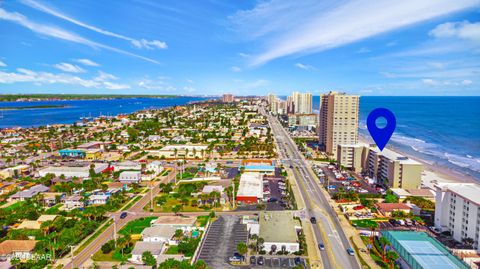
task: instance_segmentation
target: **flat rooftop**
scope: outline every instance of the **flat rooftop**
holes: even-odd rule
[[[383,151],[381,151],[376,147],[370,148],[373,150],[379,155],[383,156],[390,160],[394,161],[398,161],[402,164],[408,164],[417,165],[421,165],[421,163],[407,157],[401,154],[391,150],[384,148]]]
[[[295,227],[299,225],[295,219],[292,213],[287,211],[271,211],[269,212],[261,212],[259,218],[260,230],[259,237],[263,238],[265,242],[286,243],[296,243],[298,239]]]
[[[464,198],[473,202],[478,205],[480,205],[480,186],[479,184],[471,183],[449,183],[445,184],[438,185],[444,187],[445,187],[450,191]]]
[[[400,255],[412,268],[435,269],[466,269],[470,267],[454,256],[440,243],[424,232],[402,231],[383,231],[382,235],[386,237],[391,243],[393,248],[397,250]]]

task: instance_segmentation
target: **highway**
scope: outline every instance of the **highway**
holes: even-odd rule
[[[316,177],[313,173],[304,157],[298,150],[298,148],[276,118],[265,113],[262,107],[261,112],[267,116],[274,135],[280,150],[280,154],[286,158],[282,159],[287,167],[291,165],[295,179],[300,190],[301,195],[306,202],[306,214],[308,218],[313,217],[317,218],[317,225],[312,224],[317,243],[324,242],[327,249],[321,252],[321,257],[325,268],[344,268],[361,269],[355,256],[349,256],[345,250],[351,246],[349,241],[341,227],[341,225],[334,211],[316,181]],[[320,223],[323,230],[319,226]]]

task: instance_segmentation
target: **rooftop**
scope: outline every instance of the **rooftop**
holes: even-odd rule
[[[413,268],[436,269],[464,269],[469,268],[466,264],[451,254],[444,246],[424,232],[404,231],[382,231],[382,235],[386,237],[392,244],[392,247],[395,248],[405,261]]]
[[[153,255],[159,255],[161,252],[163,247],[163,243],[159,242],[151,242],[137,241],[132,252],[133,255],[141,255],[145,252],[149,252]]]
[[[375,151],[378,155],[383,156],[388,159],[392,161],[397,161],[401,164],[409,164],[416,165],[420,165],[422,164],[408,157],[407,157],[389,149],[385,148],[381,151],[377,147],[370,148]]]
[[[441,187],[446,188],[450,191],[478,205],[480,205],[480,185],[475,183],[445,183],[436,185]]]
[[[293,213],[286,211],[271,211],[269,212],[261,212],[259,218],[260,230],[259,237],[263,238],[266,242],[289,243],[296,243],[298,238],[297,237],[296,229],[295,228],[298,224],[293,217]]]
[[[168,238],[172,238],[175,233],[176,230],[178,230],[174,227],[169,226],[165,226],[161,225],[163,226],[157,226],[149,227],[145,228],[142,232],[142,237],[152,237],[159,236]]]
[[[407,210],[411,209],[407,204],[401,203],[378,203],[376,205],[378,209],[384,212],[389,212],[395,210]]]
[[[248,173],[248,172],[242,174],[240,179],[239,190],[238,188],[237,196],[243,196],[252,197],[263,198],[263,186],[262,175],[259,173]]]
[[[24,252],[28,252],[32,251],[35,247],[35,246],[38,241],[32,240],[5,240],[4,242],[0,243],[0,255],[7,255],[17,251]]]

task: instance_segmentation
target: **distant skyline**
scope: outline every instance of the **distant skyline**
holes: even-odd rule
[[[371,1],[367,0],[325,1],[310,0],[300,1],[225,1],[217,0],[195,1],[171,1],[137,0],[110,2],[88,0],[82,1],[64,1],[21,0],[0,2],[0,94],[29,93],[100,94],[155,94],[220,95],[227,92],[236,95],[265,95],[270,92],[284,97],[293,91],[310,92],[315,96],[333,90],[362,95],[437,95],[480,96],[480,0]]]

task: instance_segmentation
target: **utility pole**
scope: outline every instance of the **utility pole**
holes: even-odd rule
[[[233,191],[232,192],[233,209],[235,209],[235,184],[236,183],[232,182]]]
[[[151,203],[151,208],[153,212],[153,184],[151,183],[150,189]]]
[[[117,234],[116,230],[117,230],[116,224],[116,220],[115,216],[112,216],[113,222],[114,231],[113,235],[115,247],[116,249],[117,245],[116,234]]]
[[[75,247],[72,245],[70,245],[71,253],[71,268],[73,269],[75,268],[74,263],[73,248]]]

